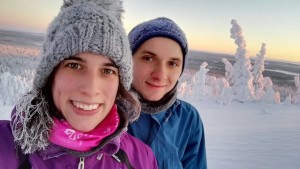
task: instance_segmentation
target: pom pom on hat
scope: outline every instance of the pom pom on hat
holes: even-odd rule
[[[132,58],[129,43],[121,21],[123,9],[121,0],[64,0],[59,15],[53,20],[48,29],[41,54],[42,58],[38,67],[34,81],[33,88],[39,90],[43,88],[53,70],[60,62],[69,57],[79,53],[88,52],[103,55],[110,59],[119,67],[120,79],[121,84],[129,91],[132,79]]]
[[[48,29],[41,54],[41,60],[37,68],[32,90],[20,98],[16,105],[11,118],[12,133],[14,137],[17,147],[21,149],[23,154],[31,154],[39,150],[43,150],[50,144],[49,139],[50,134],[53,123],[53,116],[56,110],[49,99],[49,93],[48,86],[47,82],[54,69],[60,62],[69,57],[79,53],[88,52],[105,56],[113,61],[119,68],[120,83],[125,89],[129,90],[131,85],[132,77],[132,58],[128,39],[126,35],[125,31],[121,22],[121,14],[123,10],[120,0],[65,0],[57,17],[53,20]],[[125,112],[121,111],[126,121],[122,125],[126,127],[128,121],[132,121],[138,114],[131,112]],[[126,103],[126,98],[122,109],[131,108]]]
[[[62,8],[66,8],[75,4],[84,4],[90,2],[95,4],[93,5],[97,5],[101,7],[105,10],[108,11],[114,16],[121,22],[122,14],[124,12],[122,2],[118,0],[64,0],[64,2]]]
[[[183,56],[183,71],[185,65],[186,55],[188,51],[188,47],[187,40],[185,34],[181,29],[175,22],[168,18],[163,17],[159,17],[159,18],[154,19],[141,23],[136,26],[129,32],[128,36],[132,54],[134,54],[141,45],[146,41],[152,38],[157,37],[163,37],[171,39],[177,42],[180,46],[182,50]]]

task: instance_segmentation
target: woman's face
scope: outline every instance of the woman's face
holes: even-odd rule
[[[94,129],[106,116],[110,111],[115,101],[118,89],[119,79],[118,68],[111,60],[104,56],[91,53],[81,53],[64,60],[60,63],[54,77],[52,88],[52,94],[55,106],[62,114],[68,123],[76,130],[84,132],[88,132]]]

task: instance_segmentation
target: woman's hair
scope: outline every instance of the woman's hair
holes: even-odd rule
[[[126,111],[127,117],[129,120],[129,122],[133,122],[134,121],[138,118],[141,111],[141,106],[139,101],[136,95],[132,92],[127,91],[120,82],[119,86],[116,99],[116,103],[117,105],[122,107]]]

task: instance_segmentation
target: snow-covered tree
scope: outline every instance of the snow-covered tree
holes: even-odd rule
[[[203,86],[201,87],[205,86],[207,72],[210,70],[206,68],[208,64],[206,63],[208,62],[204,62],[200,65],[200,69],[195,75],[195,77],[196,83],[198,87]]]
[[[206,68],[208,64],[206,63],[208,62],[203,62],[200,66],[200,70],[195,74],[194,79],[194,86],[192,90],[193,96],[195,99],[199,100],[203,100],[204,97],[211,95],[211,89],[210,87],[206,85],[206,76],[209,69]]]
[[[234,67],[233,74],[233,88],[236,99],[240,102],[250,102],[254,100],[253,75],[252,77],[251,69],[251,65],[250,60],[247,54],[246,45],[246,43],[243,36],[241,27],[239,25],[236,20],[231,20],[232,27],[230,31],[231,33],[231,38],[235,39],[235,43],[238,47],[235,55],[236,61],[233,67]]]
[[[9,72],[5,72],[0,74],[0,103],[1,101],[0,106],[1,104],[6,105],[14,105],[16,101],[17,100],[18,100],[20,96],[29,91],[30,86],[31,88],[31,84],[30,82],[25,80],[25,78],[18,76],[11,75]]]
[[[292,99],[292,103],[295,104],[300,104],[300,85],[299,76],[295,76],[294,79],[296,88],[297,88],[296,92]]]
[[[232,101],[232,89],[229,84],[227,80],[224,78],[220,78],[220,80],[219,78],[217,82],[218,90],[218,94],[216,100],[217,103],[221,104],[226,105]]]
[[[287,104],[287,105],[291,104],[292,100],[291,95],[287,95],[289,96],[286,96],[285,101],[284,99],[283,104]]]
[[[211,88],[211,92],[207,93],[210,94],[211,97],[216,97],[218,94],[218,89],[217,78],[214,76],[206,76],[206,82],[205,80],[206,85],[210,87]]]
[[[265,69],[264,63],[264,59],[266,51],[266,47],[265,43],[262,43],[261,49],[259,53],[259,54],[256,55],[255,63],[252,68],[253,80],[253,84],[254,88],[255,96],[257,100],[261,100],[260,99],[264,94],[264,89],[263,91],[264,85],[264,79],[263,74],[262,74]]]
[[[226,78],[229,83],[229,85],[233,85],[233,67],[231,63],[225,58],[222,58],[222,61],[225,65],[225,74]]]
[[[183,81],[185,82],[181,82],[179,85],[178,90],[178,95],[181,99],[189,101],[192,95],[192,85],[195,85],[191,83],[188,83],[188,81]]]
[[[279,104],[280,102],[280,96],[279,92],[275,92],[273,89],[273,83],[271,79],[269,78],[271,77],[264,77],[265,84],[264,88],[265,86],[265,94],[262,98],[261,101],[266,103]]]

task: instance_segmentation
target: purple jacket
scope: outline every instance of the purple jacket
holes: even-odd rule
[[[138,169],[157,169],[156,161],[151,149],[143,143],[125,132],[121,136],[119,142],[114,142],[106,144],[102,149],[86,157],[82,158],[84,162],[84,168],[86,169],[103,168],[107,169],[111,168],[126,169],[125,163],[120,162],[109,152],[114,152],[120,148],[125,151],[131,164],[133,168]],[[81,158],[75,156],[69,151],[63,148],[53,144],[51,144],[44,150],[40,150],[33,153],[28,156],[32,168],[37,169],[77,169]],[[17,149],[14,143],[13,136],[11,130],[10,121],[0,121],[0,131],[1,135],[0,140],[0,167],[7,169],[17,169],[24,160],[25,156]]]

